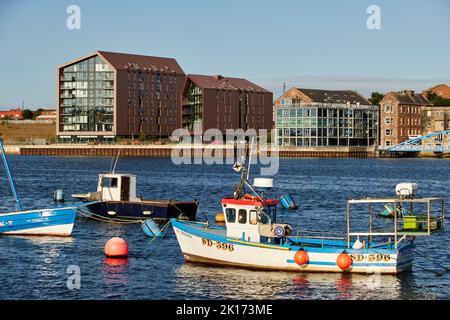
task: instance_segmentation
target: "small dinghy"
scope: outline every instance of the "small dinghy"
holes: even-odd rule
[[[280,202],[282,206],[286,209],[293,210],[297,210],[298,208],[298,206],[291,196],[289,194],[285,194],[280,197]]]
[[[66,206],[54,208],[23,211],[14,183],[9,167],[6,155],[2,143],[2,139],[0,139],[0,148],[2,159],[16,204],[18,212],[10,213],[0,213],[0,235],[22,235],[45,236],[69,236],[71,235],[76,215],[76,206]]]

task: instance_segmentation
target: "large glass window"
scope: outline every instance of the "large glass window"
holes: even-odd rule
[[[60,81],[61,85],[60,90],[60,107],[62,131],[113,131],[113,117],[114,95],[113,91],[114,85],[114,72],[102,58],[97,56],[77,63],[62,69]]]

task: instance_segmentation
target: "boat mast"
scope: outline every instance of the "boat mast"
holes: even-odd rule
[[[7,159],[3,145],[3,141],[0,137],[0,147],[2,158],[7,174],[11,189],[15,199],[18,210],[18,211],[22,211],[22,208],[14,183],[9,167]]]

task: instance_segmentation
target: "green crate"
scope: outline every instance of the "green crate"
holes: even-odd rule
[[[403,229],[415,229],[415,230],[419,229],[419,225],[418,218],[417,216],[404,216],[403,219]]]

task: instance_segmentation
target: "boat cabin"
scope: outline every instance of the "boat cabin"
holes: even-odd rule
[[[140,200],[136,196],[136,176],[131,174],[123,174],[110,173],[106,174],[99,174],[99,177],[97,191],[102,201],[129,201],[131,202]]]
[[[278,200],[262,199],[256,196],[245,195],[243,199],[223,198],[221,202],[225,219],[227,233],[227,237],[234,238],[246,241],[257,242],[276,242],[273,238],[279,238],[288,235],[293,230],[288,224],[276,224],[276,213]]]

